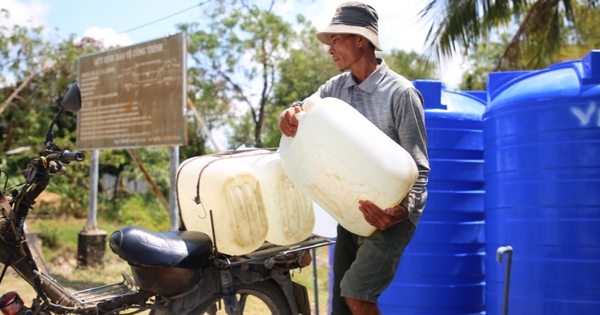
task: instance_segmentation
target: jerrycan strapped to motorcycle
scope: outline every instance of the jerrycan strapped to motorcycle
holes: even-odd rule
[[[346,229],[361,236],[370,236],[376,228],[366,222],[359,208],[358,200],[370,200],[383,209],[398,205],[408,193],[418,176],[417,166],[410,154],[385,134],[349,104],[335,98],[321,98],[314,95],[304,102],[302,112],[296,114],[299,121],[298,130],[293,137],[282,136],[280,143],[280,151],[283,167],[293,183]]]
[[[302,241],[311,235],[315,224],[315,217],[312,200],[296,187],[287,175],[282,165],[279,152],[275,152],[266,150],[257,150],[240,156],[241,159],[249,165],[256,173],[259,179],[264,204],[269,224],[269,229],[266,237],[266,241],[278,245],[291,245]]]
[[[213,212],[216,244],[219,251],[231,255],[241,255],[249,253],[259,248],[266,241],[276,245],[288,245],[300,242],[310,236],[314,226],[314,214],[311,200],[293,185],[287,176],[281,164],[279,153],[262,149],[244,150],[190,158],[182,163],[179,169],[177,179],[177,193],[182,221],[187,230],[204,232],[212,238],[212,232],[209,210]]]
[[[250,166],[241,160],[228,156],[206,155],[190,158],[181,163],[177,175],[176,185],[178,201],[182,223],[188,231],[200,231],[210,236],[220,252],[232,255],[243,255],[258,249],[265,241],[268,230],[268,223],[260,188],[258,176]],[[211,209],[213,216],[212,223],[210,215]],[[212,227],[214,223],[214,232]]]

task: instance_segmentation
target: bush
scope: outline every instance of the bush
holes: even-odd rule
[[[45,224],[40,224],[39,228],[40,230],[40,238],[41,238],[44,245],[51,249],[56,249],[60,247],[59,234],[58,229],[54,228],[47,227]]]
[[[115,198],[113,201],[105,201],[104,208],[99,214],[108,220],[116,221],[125,226],[138,226],[155,231],[165,231],[169,230],[170,222],[169,214],[167,209],[157,202],[156,197],[151,194],[134,194],[126,197]]]

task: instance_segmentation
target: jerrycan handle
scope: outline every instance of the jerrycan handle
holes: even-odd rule
[[[321,100],[320,96],[316,93],[315,93],[303,101],[301,106],[302,110],[294,115],[295,117],[298,121],[298,126],[300,129],[300,125],[304,115],[306,115],[306,113],[311,111],[311,109],[315,106],[317,102]]]
[[[294,115],[295,119],[296,118],[298,122],[298,126],[296,132],[292,137],[296,137],[294,136],[297,135],[300,130],[302,125],[302,121],[304,120],[306,114],[307,113],[303,110],[295,114]]]
[[[300,125],[301,120],[304,115],[306,115],[305,111],[301,111],[299,112],[295,114],[294,115],[294,116],[298,121]]]
[[[302,107],[303,111],[310,112],[313,107],[321,100],[321,97],[316,93],[304,100]]]

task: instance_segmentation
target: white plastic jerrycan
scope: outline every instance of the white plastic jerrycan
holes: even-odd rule
[[[333,238],[337,236],[337,226],[338,222],[326,211],[313,201],[314,214],[315,218],[315,224],[313,229],[312,234],[323,237],[329,238]]]
[[[246,163],[229,155],[208,155],[191,158],[181,163],[178,171],[176,183],[177,195],[182,222],[187,230],[200,231],[213,238],[210,215],[212,209],[217,249],[223,253],[233,255],[242,255],[254,251],[264,244],[268,231],[268,222],[260,188],[259,180],[254,170]]]
[[[266,238],[268,242],[278,245],[290,245],[304,240],[311,235],[315,222],[315,218],[312,200],[296,187],[289,178],[283,168],[281,161],[279,152],[275,152],[266,150],[257,150],[253,152],[251,151],[242,156],[242,160],[248,163],[256,173],[259,179],[264,204],[269,225],[269,229]]]
[[[403,200],[418,177],[418,170],[414,161],[408,152],[386,135],[349,104],[334,98],[321,98],[314,96],[305,101],[302,112],[296,114],[299,120],[298,132],[292,137],[282,136],[280,143],[280,153],[284,169],[294,184],[334,218],[340,224],[348,230],[358,235],[369,237],[376,229],[365,221],[358,204],[359,200],[370,200],[383,209],[397,205]]]

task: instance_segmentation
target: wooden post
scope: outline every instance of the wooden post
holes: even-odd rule
[[[79,233],[78,242],[78,246],[77,263],[78,267],[83,267],[104,266],[104,259],[106,244],[106,237],[107,233],[102,230],[96,229],[94,230],[84,230]]]

